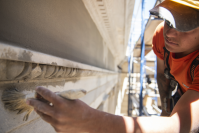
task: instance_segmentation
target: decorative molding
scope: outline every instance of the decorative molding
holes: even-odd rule
[[[117,74],[115,73],[101,72],[92,70],[88,70],[77,68],[71,68],[62,66],[50,65],[35,63],[26,62],[9,60],[0,59],[0,74],[1,74],[0,78],[0,82],[6,81],[21,80],[27,81],[30,80],[53,79],[58,79],[75,78],[91,76],[97,76],[110,75]]]

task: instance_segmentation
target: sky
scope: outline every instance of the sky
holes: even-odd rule
[[[139,38],[141,34],[141,10],[142,0],[135,0],[134,11],[133,10],[132,23],[130,33],[129,40],[126,53],[126,56],[130,56],[132,49],[133,49],[136,42]],[[145,2],[143,3],[145,3],[144,7],[144,11],[145,25],[147,21],[148,20],[150,15],[149,10],[153,8],[155,4],[156,0],[144,0]]]

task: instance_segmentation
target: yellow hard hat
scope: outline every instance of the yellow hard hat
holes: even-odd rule
[[[199,0],[170,0],[181,4],[182,4],[186,6],[188,6],[195,9],[199,9]]]
[[[166,0],[164,1],[150,10],[150,12],[152,15],[156,15],[166,20],[170,23],[172,27],[179,31],[184,32],[192,30],[198,27],[199,27],[199,0]]]

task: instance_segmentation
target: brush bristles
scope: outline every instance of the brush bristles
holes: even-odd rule
[[[34,109],[33,107],[26,104],[26,95],[21,92],[20,92],[15,89],[7,89],[3,91],[2,100],[4,104],[4,107],[9,110],[12,111],[17,111],[17,114],[20,114],[26,112],[26,113],[23,119],[24,121],[28,121],[27,120],[30,114]]]

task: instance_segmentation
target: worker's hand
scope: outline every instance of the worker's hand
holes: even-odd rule
[[[32,99],[27,100],[27,104],[32,105],[39,116],[44,120],[49,123],[54,127],[57,132],[65,132],[69,133],[84,132],[88,132],[89,128],[89,125],[91,128],[92,123],[95,124],[92,121],[95,111],[95,110],[90,107],[83,102],[79,100],[67,100],[59,96],[47,89],[42,87],[38,87],[37,89],[36,87],[36,92],[42,96],[43,98],[47,100],[53,104],[53,106],[47,104],[38,100]]]

